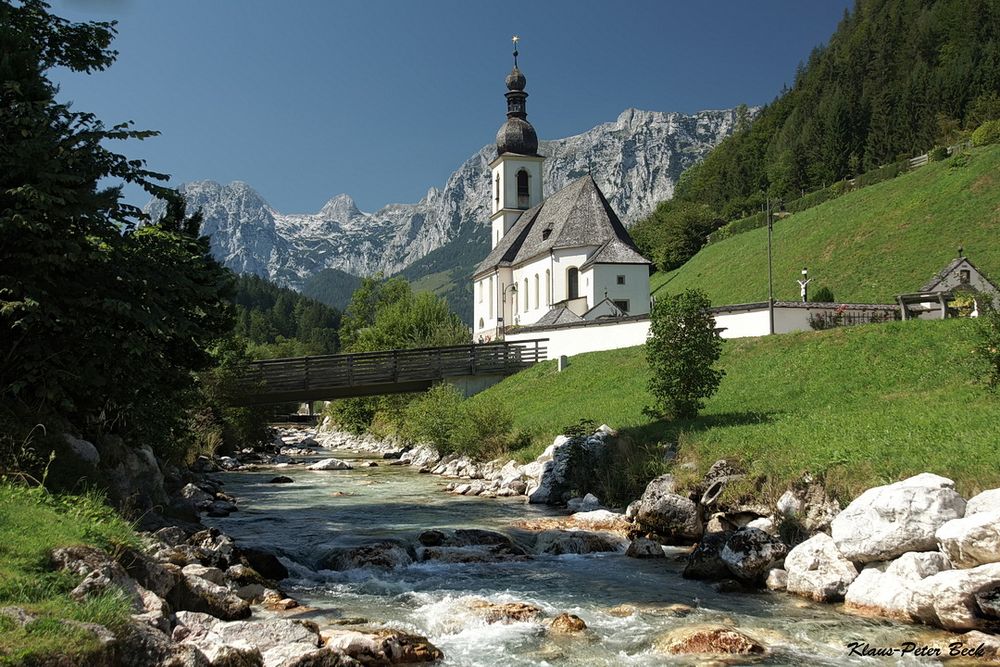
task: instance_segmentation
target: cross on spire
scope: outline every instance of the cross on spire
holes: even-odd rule
[[[517,68],[517,58],[519,54],[518,49],[518,43],[520,38],[516,35],[512,36],[513,49],[514,67]]]

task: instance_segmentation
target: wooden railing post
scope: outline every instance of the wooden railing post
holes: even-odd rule
[[[394,382],[399,382],[399,350],[393,350],[392,359],[392,377]]]
[[[304,358],[304,388],[309,390],[310,386],[310,359],[308,356]]]
[[[347,382],[348,386],[353,386],[354,382],[353,375],[353,355],[348,355],[347,360]]]
[[[470,358],[470,374],[475,375],[476,373],[476,347],[474,344],[469,346]]]

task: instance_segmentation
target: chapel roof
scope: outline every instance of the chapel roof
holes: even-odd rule
[[[637,249],[625,228],[590,174],[571,183],[536,206],[523,212],[508,232],[502,237],[497,245],[475,269],[477,275],[496,267],[516,265],[554,249],[577,247],[598,247],[598,251],[586,263],[650,263]]]

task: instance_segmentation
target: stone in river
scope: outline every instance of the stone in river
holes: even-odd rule
[[[334,458],[328,458],[320,461],[309,466],[307,469],[319,471],[330,470],[351,470],[352,466],[342,460]]]
[[[292,483],[294,480],[286,476],[277,476],[269,480],[269,483],[276,484],[281,484]]]

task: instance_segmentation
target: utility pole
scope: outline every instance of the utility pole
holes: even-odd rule
[[[769,325],[769,334],[774,335],[775,329],[773,286],[772,249],[772,238],[773,224],[769,194],[766,199],[767,244],[768,268],[768,303]]]

